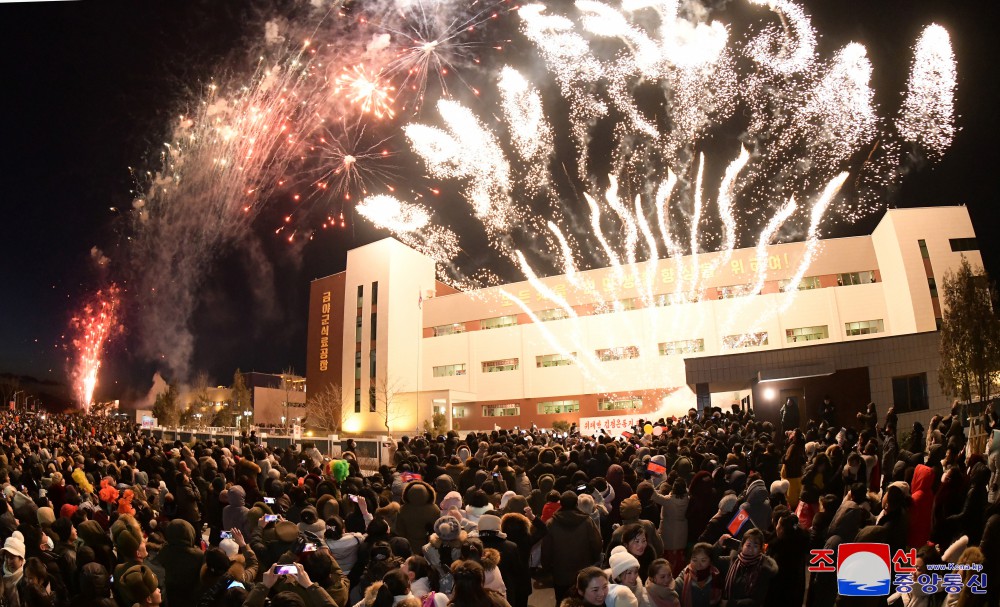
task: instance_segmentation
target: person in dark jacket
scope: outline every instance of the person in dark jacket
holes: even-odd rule
[[[763,607],[772,581],[778,571],[778,564],[769,556],[763,554],[764,536],[759,529],[754,528],[745,533],[738,550],[732,550],[728,556],[723,556],[717,559],[719,570],[724,580],[723,589],[723,600],[728,607]],[[731,537],[725,534],[719,542],[724,542]],[[717,549],[723,549],[722,544],[717,544]]]
[[[552,518],[547,527],[547,535],[542,539],[541,558],[543,568],[551,574],[557,604],[567,597],[579,571],[600,561],[602,549],[602,541],[600,533],[590,516],[577,509],[577,495],[569,490],[561,495],[559,510]]]
[[[788,432],[800,428],[800,416],[797,401],[792,397],[788,397],[780,410],[782,431]]]
[[[775,539],[768,544],[766,554],[774,560],[778,567],[777,572],[771,581],[765,604],[772,605],[784,604],[802,606],[805,591],[805,578],[803,572],[807,569],[809,550],[809,534],[799,526],[797,517],[793,514],[786,514],[779,519],[775,529]]]
[[[198,599],[198,584],[201,568],[205,561],[205,555],[197,545],[194,527],[185,519],[175,519],[168,524],[165,531],[166,543],[159,552],[158,559],[166,574],[165,590],[166,594],[165,599],[171,605],[195,605]]]
[[[180,471],[175,474],[175,487],[173,492],[176,509],[176,517],[185,520],[195,528],[201,529],[201,515],[199,505],[201,498],[198,488],[189,475],[186,463],[181,462]]]
[[[498,568],[506,586],[508,603],[513,607],[525,607],[528,603],[528,597],[531,592],[531,580],[527,563],[521,560],[517,545],[507,539],[506,535],[501,529],[501,519],[496,516],[487,514],[480,517],[478,524],[478,536],[484,548],[496,549],[500,556],[500,562]]]
[[[71,607],[118,607],[111,595],[110,573],[99,563],[89,563],[84,565],[79,574],[79,591],[74,596],[70,603]]]

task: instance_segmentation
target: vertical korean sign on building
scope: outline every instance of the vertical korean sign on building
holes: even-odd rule
[[[322,372],[327,372],[329,365],[329,346],[331,303],[332,302],[331,291],[327,290],[322,293],[321,304],[320,327],[319,369]]]

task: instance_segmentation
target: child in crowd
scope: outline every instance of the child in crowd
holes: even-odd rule
[[[675,589],[675,584],[670,565],[668,560],[661,558],[653,561],[649,566],[645,591],[651,607],[680,607],[679,596]]]
[[[720,604],[722,598],[723,580],[718,569],[712,563],[712,547],[709,543],[700,542],[694,545],[689,563],[675,580],[675,586],[681,605],[696,607],[714,607]]]

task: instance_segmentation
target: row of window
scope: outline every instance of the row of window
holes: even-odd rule
[[[795,343],[828,339],[830,335],[828,325],[786,329],[786,343]],[[764,346],[769,344],[768,331],[726,336],[722,341],[723,349]],[[704,339],[693,339],[658,343],[658,348],[660,356],[703,352],[705,348]],[[594,354],[603,362],[634,359],[639,357],[639,349],[635,346],[597,349]],[[883,319],[870,320],[845,323],[845,336],[854,336],[885,332]],[[573,365],[577,353],[570,354],[553,354],[536,356],[536,368],[542,368]],[[487,373],[517,370],[519,366],[519,359],[514,358],[482,362],[482,372]],[[466,364],[453,364],[432,367],[433,377],[465,376],[466,372]],[[360,353],[357,353],[357,376],[360,376]]]
[[[355,413],[361,413],[361,376],[362,358],[360,350],[360,343],[362,339],[362,311],[364,300],[364,285],[357,285],[356,340],[358,347],[355,357],[355,374],[354,407]],[[377,409],[375,385],[376,377],[376,350],[374,346],[370,351],[370,357],[369,376],[370,380],[369,395],[369,411],[374,413]],[[371,297],[372,311],[370,315],[370,338],[373,342],[377,337],[377,314],[374,310],[378,300],[378,281],[371,283]]]
[[[837,286],[846,286],[878,282],[875,271],[860,272],[837,274]],[[611,302],[594,310],[594,315],[614,312],[635,310],[641,308],[641,298],[629,298]],[[652,302],[655,307],[663,307],[698,301],[698,296],[685,293],[657,294]],[[752,285],[731,285],[717,288],[718,299],[730,299],[754,294]],[[518,324],[516,315],[508,315],[480,320],[480,329],[485,330],[510,327]],[[570,312],[562,308],[553,308],[534,312],[535,316],[539,321],[546,322],[570,318]],[[463,333],[467,331],[464,323],[452,323],[445,325],[436,326],[432,329],[434,337]],[[809,290],[821,288],[820,276],[809,276],[801,278],[795,290]],[[784,292],[791,290],[791,280],[782,280],[779,284],[779,291]],[[360,324],[358,332],[360,341]]]
[[[642,408],[642,399],[638,397],[616,397],[614,398],[602,398],[598,400],[598,410],[605,411],[635,410]],[[545,401],[537,403],[537,414],[545,414],[571,413],[579,411],[580,405],[579,400],[557,400],[555,401]],[[501,404],[482,405],[482,417],[499,417],[520,416],[522,407],[517,403],[505,403]],[[465,416],[464,408],[458,407],[453,407],[453,416]],[[461,414],[458,409],[462,409]]]

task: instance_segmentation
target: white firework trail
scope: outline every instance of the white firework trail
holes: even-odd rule
[[[898,129],[905,140],[920,145],[935,157],[942,155],[951,144],[955,134],[953,101],[956,84],[956,65],[948,31],[939,25],[933,24],[925,28],[917,43],[906,93],[900,115],[896,123]]]

